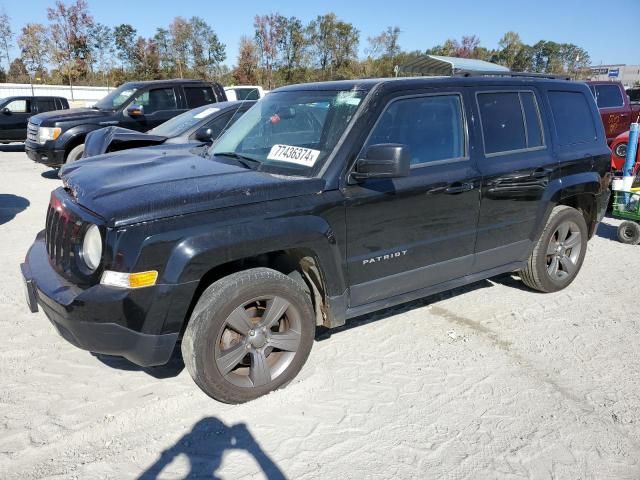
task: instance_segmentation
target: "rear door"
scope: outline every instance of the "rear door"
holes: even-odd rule
[[[628,97],[623,92],[621,85],[616,82],[590,84],[590,88],[596,100],[597,105],[600,112],[608,143],[611,142],[615,137],[629,129],[631,118],[630,119],[631,111],[628,101]]]
[[[345,186],[347,229],[347,255],[350,289],[350,306],[358,306],[446,282],[468,274],[472,263],[479,203],[479,172],[469,154],[469,142],[463,88],[431,94],[396,93],[387,103],[363,148],[376,144],[395,143],[406,145],[411,151],[411,169],[408,177],[389,179],[373,179]]]
[[[482,177],[482,188],[474,272],[481,272],[526,259],[537,231],[536,227],[544,213],[544,204],[541,200],[548,184],[558,176],[558,164],[550,147],[548,130],[541,121],[540,109],[542,104],[539,91],[531,87],[508,88],[492,89],[476,89],[474,106],[477,112],[474,116],[480,120],[475,125],[480,139],[477,160]]]
[[[36,101],[37,113],[41,113],[55,110],[57,109],[56,104],[55,98],[37,98]]]
[[[216,103],[217,101],[212,87],[208,85],[187,85],[189,84],[183,86],[184,96],[186,104],[188,109],[196,108],[207,104]]]

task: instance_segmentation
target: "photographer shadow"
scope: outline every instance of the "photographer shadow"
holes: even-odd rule
[[[215,417],[206,417],[197,422],[191,431],[178,440],[174,446],[162,452],[160,458],[139,476],[137,480],[154,480],[159,478],[165,468],[179,456],[184,455],[189,459],[189,473],[179,478],[190,479],[199,479],[204,478],[219,479],[216,473],[221,465],[225,451],[230,450],[243,450],[252,455],[262,470],[266,478],[273,480],[282,480],[286,478],[279,468],[261,448],[249,431],[244,423],[240,423],[229,427]]]

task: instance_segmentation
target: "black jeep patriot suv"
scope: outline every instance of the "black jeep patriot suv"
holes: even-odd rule
[[[187,110],[211,103],[226,101],[226,95],[221,85],[197,80],[189,80],[179,79],[125,83],[108,94],[91,108],[78,108],[62,111],[33,115],[29,120],[25,150],[30,159],[54,167],[82,158],[85,137],[89,132],[108,126],[119,126],[138,131],[147,131]]]
[[[63,337],[81,349],[123,356],[142,366],[166,364],[178,344],[194,381],[209,395],[224,402],[246,402],[284,385],[298,373],[311,350],[316,326],[337,327],[350,318],[507,272],[518,272],[526,286],[549,293],[569,286],[580,270],[591,237],[607,206],[610,155],[595,101],[584,83],[512,75],[343,81],[290,86],[274,90],[239,119],[205,155],[157,150],[124,151],[67,165],[62,171],[63,186],[52,193],[45,229],[37,237],[21,267],[32,312],[41,307]]]

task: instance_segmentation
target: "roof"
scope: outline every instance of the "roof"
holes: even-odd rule
[[[211,82],[205,80],[189,79],[163,79],[161,80],[154,80],[136,81],[132,81],[126,82],[126,84],[138,86],[154,85],[159,84],[211,84]]]
[[[399,74],[404,75],[452,75],[458,72],[463,71],[504,72],[509,72],[508,68],[494,63],[476,59],[454,57],[434,55],[426,55],[417,58],[399,67]]]
[[[442,86],[485,85],[501,85],[510,84],[514,85],[529,84],[533,82],[560,82],[567,83],[566,79],[560,80],[551,76],[525,73],[508,72],[505,74],[482,71],[475,75],[465,76],[461,75],[449,76],[422,76],[391,78],[360,79],[318,82],[301,84],[294,84],[277,88],[274,92],[303,91],[368,91],[379,85],[396,86],[400,88],[429,88]]]

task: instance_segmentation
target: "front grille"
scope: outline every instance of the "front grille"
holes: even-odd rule
[[[33,124],[30,122],[28,123],[27,132],[27,139],[31,141],[37,142],[38,140],[38,126]]]
[[[52,264],[57,270],[63,273],[69,273],[76,270],[75,257],[78,250],[83,224],[83,222],[72,212],[68,209],[65,209],[63,204],[56,197],[52,195],[46,218],[45,238],[46,248]]]

